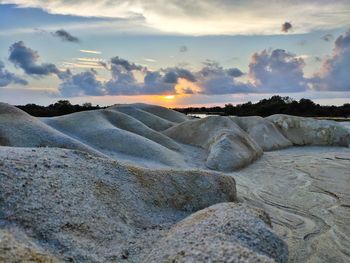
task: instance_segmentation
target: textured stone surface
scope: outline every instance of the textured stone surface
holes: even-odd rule
[[[274,123],[291,142],[295,145],[324,145],[343,146],[348,147],[350,144],[350,133],[348,129],[342,125],[334,121],[324,120],[318,120],[311,118],[306,118],[286,115],[278,114],[267,117],[268,120]]]
[[[262,155],[262,150],[258,144],[250,138],[248,134],[246,133],[228,117],[211,116],[203,119],[184,122],[165,131],[164,134],[182,143],[194,145],[208,150],[208,154],[206,162],[207,167],[215,170],[224,171],[232,171],[243,167],[251,163]]]
[[[349,263],[350,247],[350,228],[349,224],[350,214],[350,149],[337,147],[293,147],[285,150],[265,153],[260,160],[243,170],[233,174],[237,184],[238,197],[251,205],[264,209],[270,215],[274,230],[287,242],[289,249],[289,262],[299,263],[304,262],[311,263],[322,262],[326,263],[330,262]]]
[[[273,233],[269,226],[270,222],[269,217],[264,212],[256,210],[250,209],[245,205],[230,203],[221,203],[195,213],[185,219],[174,226],[164,238],[159,241],[146,260],[146,262],[287,262],[288,254],[287,246],[281,241],[277,235]]]
[[[53,256],[48,252],[41,248],[31,239],[26,236],[23,232],[16,228],[12,227],[6,229],[0,229],[0,262],[7,263],[57,263],[62,262]]]
[[[8,224],[15,224],[27,230],[31,237],[46,246],[55,255],[65,260],[72,258],[78,262],[108,262],[119,261],[128,250],[128,259],[139,263],[139,258],[159,237],[164,229],[193,212],[219,202],[236,201],[235,180],[228,176],[200,171],[153,170],[121,165],[114,161],[95,157],[86,153],[69,150],[49,148],[18,148],[0,147],[0,220]]]
[[[260,117],[256,116],[252,116],[248,117],[232,117],[232,120],[240,126],[243,130],[247,132],[252,139],[257,142],[264,151],[268,151],[280,149],[292,146],[292,144],[281,132],[274,124],[265,118]]]

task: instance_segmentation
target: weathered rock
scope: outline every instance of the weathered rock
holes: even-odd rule
[[[164,134],[182,143],[198,146],[208,150],[208,156],[206,162],[207,167],[215,170],[224,171],[232,171],[244,167],[260,157],[262,154],[262,150],[258,144],[253,140],[236,124],[228,117],[211,116],[203,119],[184,122],[177,125],[163,132]]]
[[[266,118],[267,119],[275,124],[279,128],[280,128],[285,137],[290,140],[293,144],[298,145],[313,145],[344,146],[346,147],[350,145],[350,131],[346,128],[338,123],[334,121],[324,120],[318,120],[311,118],[298,117],[289,115],[277,114],[278,115],[273,115]]]
[[[48,252],[41,248],[31,239],[26,236],[23,232],[16,228],[12,227],[7,229],[0,229],[0,262],[7,263],[58,263],[62,261],[60,261]]]
[[[176,123],[180,123],[186,121],[190,119],[187,115],[181,113],[161,106],[141,103],[137,103],[133,104],[129,104],[134,107],[150,113],[168,121]]]
[[[349,262],[350,248],[350,227],[349,223],[350,213],[350,148],[341,147],[314,147],[292,147],[282,151],[267,152],[260,160],[235,174],[238,197],[250,204],[264,209],[270,216],[275,232],[288,244],[289,254],[289,262],[324,263],[334,262],[345,263]]]
[[[239,125],[243,130],[247,132],[252,139],[259,144],[259,145],[264,151],[268,151],[280,149],[292,146],[292,143],[286,138],[284,136],[278,128],[270,121],[264,118],[257,116],[251,116],[247,117],[231,117],[233,121]]]
[[[122,105],[117,105],[109,107],[108,109],[121,112],[126,114],[138,120],[150,128],[157,131],[162,131],[167,129],[175,125],[176,123],[167,120],[143,110],[135,107],[131,104],[120,104]]]
[[[0,147],[1,170],[0,175],[0,220],[7,224],[15,224],[29,231],[30,237],[45,245],[47,249],[56,256],[65,260],[72,258],[77,262],[109,262],[118,261],[124,257],[128,250],[128,259],[132,262],[140,262],[140,258],[162,234],[164,229],[193,212],[219,202],[231,202],[236,200],[235,183],[232,177],[200,171],[160,170],[153,170],[121,165],[109,159],[98,158],[82,152],[50,148],[20,148]]]
[[[270,221],[268,215],[261,211],[249,209],[246,205],[231,203],[222,203],[210,207],[195,213],[185,219],[174,226],[164,238],[162,238],[151,252],[145,262],[149,263],[154,262],[160,263],[165,262],[287,262],[288,256],[288,250],[285,244],[270,228]]]
[[[184,160],[182,156],[176,152],[181,147],[175,142],[161,133],[154,131],[136,119],[121,112],[109,110],[99,110],[97,111],[80,112],[53,118],[47,118],[43,119],[44,122],[63,133],[68,134],[103,153],[117,159],[126,158],[138,158],[172,166],[185,166]]]
[[[5,103],[0,103],[0,146],[30,147],[58,147],[62,148],[83,150],[87,152],[102,156],[102,153],[100,153],[88,146],[75,139],[68,136],[52,128],[34,117],[15,107]]]

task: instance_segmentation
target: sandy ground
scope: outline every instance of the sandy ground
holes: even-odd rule
[[[230,174],[236,179],[238,196],[249,203],[266,210],[271,217],[275,231],[289,244],[289,262],[349,262],[350,248],[350,149],[346,148],[324,147],[294,147],[284,150],[264,153],[263,158],[239,172]]]

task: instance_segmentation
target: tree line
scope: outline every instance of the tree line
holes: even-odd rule
[[[314,103],[312,100],[303,98],[298,101],[287,96],[285,97],[275,95],[268,99],[263,99],[256,103],[249,102],[237,105],[227,104],[223,107],[199,107],[177,108],[177,111],[187,114],[196,113],[225,115],[246,116],[260,116],[264,117],[275,114],[284,114],[307,117],[333,117],[346,118],[350,117],[350,103],[347,103],[341,106],[324,106]]]
[[[103,108],[98,105],[94,106],[92,106],[92,104],[88,102],[81,105],[76,104],[74,105],[69,102],[71,101],[65,100],[60,100],[55,103],[47,106],[42,106],[34,104],[19,105],[15,106],[31,115],[37,117],[51,117],[69,114],[71,113],[90,110],[94,110]]]
[[[237,105],[227,104],[223,107],[197,107],[177,108],[173,109],[186,114],[201,114],[215,114],[227,116],[229,115],[242,116],[251,116],[255,115],[264,117],[275,114],[285,114],[308,117],[329,117],[350,118],[350,103],[347,103],[341,106],[323,106],[315,103],[311,100],[302,98],[298,101],[288,97],[282,97],[277,95],[267,99],[263,99],[256,103],[249,102]],[[107,107],[94,106],[90,103],[85,103],[81,105],[76,104],[74,105],[67,100],[60,100],[55,103],[47,106],[42,106],[34,104],[21,105],[16,106],[33,116],[40,117],[52,117],[83,111],[101,109]]]

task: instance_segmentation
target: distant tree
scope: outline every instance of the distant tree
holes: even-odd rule
[[[215,107],[205,108],[207,107],[195,108],[192,107],[183,109],[176,109],[179,111],[187,114],[190,113],[200,112],[213,113],[218,113],[226,115],[247,116],[256,115],[265,117],[274,114],[287,114],[299,116],[307,116],[330,117],[350,117],[350,103],[347,103],[341,106],[322,106],[313,102],[312,100],[303,98],[297,101],[288,96],[283,97],[276,94],[268,99],[263,99],[253,104],[250,100],[246,103],[234,105],[232,104],[227,104],[223,107]]]

